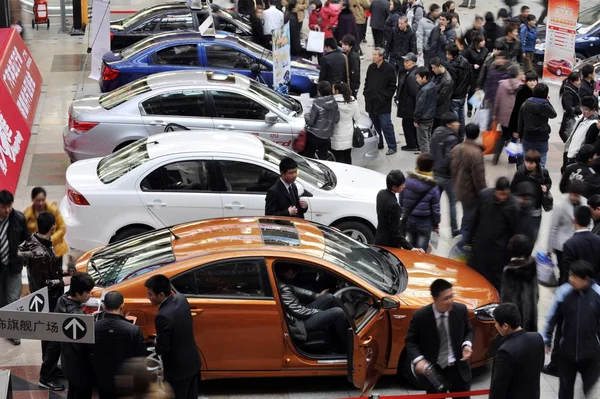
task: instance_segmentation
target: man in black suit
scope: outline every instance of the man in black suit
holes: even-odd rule
[[[278,216],[291,216],[303,218],[308,208],[307,202],[300,199],[297,187],[294,183],[298,174],[298,165],[296,161],[288,157],[284,157],[281,161],[279,166],[281,177],[267,192],[266,196],[265,215]]]
[[[171,283],[167,277],[159,274],[151,277],[144,283],[147,289],[148,299],[156,306],[160,306],[155,318],[156,338],[156,352],[162,359],[165,378],[171,386],[176,399],[197,399],[199,378],[201,364],[198,350],[194,337],[193,321],[189,304],[185,296],[178,294],[172,294]]]
[[[591,211],[593,223],[592,232],[597,235],[600,235],[600,194],[596,194],[588,198],[588,205]]]
[[[563,263],[566,271],[570,269],[570,264],[577,260],[584,260],[588,262],[594,267],[596,276],[596,281],[600,281],[600,237],[589,230],[589,226],[592,218],[592,210],[587,206],[580,206],[575,209],[573,222],[575,227],[575,232],[572,237],[567,240],[563,247]]]
[[[95,339],[93,360],[99,394],[100,399],[110,399],[118,396],[114,380],[115,376],[126,359],[137,357],[146,357],[147,353],[142,332],[138,327],[122,316],[124,300],[123,295],[117,291],[111,291],[104,296],[103,303],[104,310],[98,321],[94,323]]]
[[[489,399],[540,399],[540,379],[545,357],[545,346],[542,336],[536,332],[527,332],[521,328],[521,317],[518,307],[512,303],[502,303],[494,311],[495,326],[501,336],[504,337],[494,360]]]
[[[414,366],[416,375],[420,376],[427,387],[427,393],[438,393],[438,389],[429,381],[430,374],[435,373],[444,383],[444,392],[460,392],[469,391],[472,377],[469,361],[472,355],[473,332],[466,306],[453,301],[454,297],[451,283],[442,279],[437,279],[429,286],[434,303],[420,309],[414,313],[406,337],[405,344],[409,358]]]

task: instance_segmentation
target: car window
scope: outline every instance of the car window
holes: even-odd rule
[[[153,32],[160,21],[162,17],[154,17],[142,23],[141,25],[137,26],[130,31],[133,33]]]
[[[235,34],[243,34],[244,32],[234,21],[222,15],[213,14],[214,19],[217,30],[219,30]]]
[[[200,90],[185,90],[174,92],[161,94],[153,97],[142,102],[142,107],[147,115],[152,115],[188,116],[191,117],[202,117],[206,116],[205,107],[205,93]]]
[[[193,44],[185,44],[183,45],[172,46],[160,50],[155,53],[152,58],[154,64],[163,65],[192,66],[199,66],[199,59],[197,45]]]
[[[266,278],[266,267],[263,259],[245,259],[229,261],[210,265],[202,266],[184,274],[174,277],[171,282],[175,290],[187,296],[225,297],[245,299],[255,297],[263,298],[272,296],[271,288]]]
[[[160,21],[158,25],[158,31],[162,32],[167,31],[181,30],[194,29],[194,24],[193,19],[191,13],[187,13],[183,14],[179,13],[180,14],[168,14],[163,16]]]
[[[143,191],[192,192],[205,192],[210,191],[210,187],[208,161],[196,160],[191,161],[186,161],[171,163],[167,165],[160,166],[143,179],[140,186]]]
[[[223,118],[257,120],[264,120],[265,116],[269,110],[257,102],[241,94],[232,92],[218,91],[211,91],[216,112],[218,117]]]
[[[256,193],[265,194],[272,185],[276,182],[279,177],[277,173],[257,165],[244,162],[234,161],[226,161],[224,160],[219,162],[222,173],[225,180],[225,184],[227,192],[238,193]]]
[[[134,169],[149,161],[150,158],[147,151],[147,139],[142,139],[128,145],[113,153],[101,159],[97,167],[97,173],[98,177],[105,185],[113,182]]]
[[[237,69],[245,69],[249,70],[251,66],[255,63],[254,59],[248,55],[234,48],[220,45],[212,45],[210,46],[205,46],[206,55],[208,63],[208,66],[216,68]]]
[[[136,80],[110,92],[102,95],[99,99],[100,106],[107,110],[112,109],[124,103],[137,95],[151,91],[146,78],[141,78],[143,79]]]

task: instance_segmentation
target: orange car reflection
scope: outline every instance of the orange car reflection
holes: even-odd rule
[[[250,217],[206,220],[154,231],[87,253],[78,262],[78,270],[90,273],[98,285],[91,295],[99,299],[104,291],[119,290],[126,298],[125,311],[135,318],[146,336],[154,334],[154,317],[157,310],[146,297],[145,279],[160,272],[171,279],[174,290],[187,296],[194,319],[195,338],[202,357],[202,379],[252,377],[345,375],[351,370],[349,378],[364,394],[370,392],[380,375],[400,373],[407,377],[411,376],[409,361],[404,352],[404,340],[413,312],[430,302],[429,285],[437,278],[445,278],[454,285],[456,300],[469,308],[475,335],[472,365],[476,367],[491,361],[490,348],[496,334],[491,315],[492,309],[499,300],[496,290],[480,275],[464,265],[440,257],[396,249],[365,246],[332,228],[296,219]],[[299,272],[294,284],[318,292],[328,288],[341,302],[354,332],[348,355],[331,354],[323,341],[295,342],[290,335],[277,287],[280,269],[291,262]],[[351,307],[348,298],[358,301],[359,307]]]

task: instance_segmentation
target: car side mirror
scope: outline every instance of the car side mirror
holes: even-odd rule
[[[250,70],[253,76],[258,76],[260,73],[261,69],[259,64],[255,63],[250,66]]]
[[[269,124],[273,124],[277,123],[278,119],[279,119],[277,115],[276,114],[272,112],[268,112],[265,116],[265,122]]]
[[[384,297],[381,302],[382,308],[388,310],[398,309],[399,307],[399,303],[392,299],[388,297]]]

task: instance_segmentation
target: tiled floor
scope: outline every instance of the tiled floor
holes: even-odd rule
[[[49,200],[60,201],[65,191],[65,174],[69,161],[63,152],[61,131],[68,118],[68,108],[73,98],[98,91],[96,82],[86,78],[91,60],[87,59],[88,37],[72,37],[56,33],[60,22],[53,20],[51,30],[26,31],[26,41],[42,74],[44,81],[36,118],[16,194],[15,208],[24,209],[29,203],[29,193],[34,186],[43,185],[47,190]],[[204,384],[205,394],[210,398],[342,398],[357,395],[344,378],[308,378],[304,379],[281,379],[229,381],[210,381]],[[20,347],[13,347],[4,340],[0,340],[0,368],[11,368],[14,376],[13,389],[18,391],[14,398],[56,398],[60,396],[42,391],[35,391],[41,359],[40,343],[36,341],[24,341]],[[558,136],[559,117],[552,124],[553,130],[548,165],[554,183],[553,194],[560,201],[558,185],[563,146]],[[401,153],[387,157],[382,153],[380,158],[370,167],[383,173],[395,168],[403,170],[413,170],[416,156],[411,153]],[[442,239],[436,253],[445,256],[455,241],[450,238],[447,200],[443,198]],[[475,12],[482,14],[488,10],[496,11],[500,6],[500,1],[480,1],[476,10],[459,9],[465,28],[469,26]],[[411,392],[392,377],[385,377],[378,384],[376,391],[383,395],[399,395]],[[515,167],[506,164],[505,158],[498,166],[492,166],[488,158],[485,166],[489,185],[499,176],[512,176]],[[541,380],[542,399],[557,398],[558,378],[543,376]],[[475,371],[473,389],[483,389],[489,387],[490,366]],[[543,326],[544,316],[552,301],[552,290],[541,288],[539,326]],[[158,0],[114,0],[113,9],[140,8]],[[550,215],[546,214],[543,219],[538,247],[545,251]],[[369,45],[362,45],[367,56],[362,64],[363,76],[370,62],[371,42],[369,37]],[[560,108],[557,87],[552,87],[551,99],[556,108]],[[532,12],[539,14],[540,5],[531,2]],[[397,132],[401,132],[400,120],[393,117]],[[577,398],[583,398],[579,381]],[[400,146],[404,143],[402,135],[397,133]],[[86,59],[88,66],[82,71]],[[361,105],[365,100],[360,96]]]

